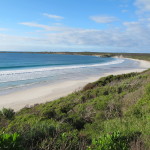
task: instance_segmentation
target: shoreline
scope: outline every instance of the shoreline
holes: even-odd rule
[[[80,90],[87,84],[91,82],[93,82],[101,78],[112,74],[113,75],[123,74],[127,73],[136,72],[141,72],[149,68],[150,68],[150,62],[143,60],[133,59],[131,60],[137,61],[140,63],[140,67],[143,67],[143,69],[133,69],[117,71],[114,71],[98,76],[86,78],[85,80],[70,80],[58,83],[53,83],[55,84],[41,86],[23,90],[22,91],[18,91],[5,95],[0,96],[0,109],[4,108],[3,107],[7,108],[11,108],[17,111],[26,106],[31,106],[38,103],[38,104],[52,101],[57,99],[61,97],[67,96],[67,95],[79,90]]]

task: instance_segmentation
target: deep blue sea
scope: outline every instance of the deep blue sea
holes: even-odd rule
[[[123,70],[126,69],[139,68],[138,64],[139,63],[134,61],[126,59],[120,58],[105,58],[94,56],[72,55],[50,54],[23,53],[0,53],[0,94],[7,94],[7,93],[18,89],[30,87],[35,85],[48,84],[69,80],[85,79],[85,78],[93,76],[101,75],[108,72],[113,71]]]

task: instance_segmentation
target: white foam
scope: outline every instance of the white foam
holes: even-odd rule
[[[55,70],[70,69],[82,68],[89,67],[94,67],[103,66],[116,64],[123,63],[124,61],[124,59],[117,59],[117,60],[105,63],[96,64],[82,65],[77,65],[67,66],[51,67],[40,68],[28,69],[12,70],[6,71],[2,71],[1,70],[0,75],[4,75],[17,74],[28,73],[37,72],[50,71]]]
[[[61,70],[66,70],[67,72],[67,69],[75,69],[79,68],[96,67],[110,65],[122,63],[124,62],[124,59],[117,59],[115,60],[110,62],[97,64],[80,65],[65,66],[53,67],[40,68],[26,69],[15,70],[1,71],[0,74],[0,83],[13,82],[17,81],[17,82],[25,80],[32,80],[39,79],[52,76],[55,76],[59,73],[56,71],[60,70],[61,72],[61,74],[65,71],[62,71]]]

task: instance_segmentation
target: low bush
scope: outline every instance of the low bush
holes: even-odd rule
[[[8,119],[13,119],[15,114],[14,110],[9,108],[10,109],[4,108],[3,107],[2,112],[3,116]]]
[[[44,139],[48,137],[53,137],[55,135],[56,131],[56,127],[53,125],[49,123],[43,122],[40,123],[39,121],[38,123],[34,125],[31,127],[26,132],[26,130],[21,133],[24,140],[23,142],[25,147],[27,146],[28,147],[35,145],[35,146],[39,144],[37,143],[39,143]]]
[[[115,132],[111,134],[106,134],[102,136],[98,139],[94,139],[93,138],[92,143],[90,147],[89,146],[87,150],[128,150],[130,146],[130,142],[134,140],[139,133],[131,134],[133,135],[128,135],[126,136],[119,132]]]
[[[22,146],[21,145],[21,139],[19,135],[19,134],[16,133],[12,134],[8,134],[2,133],[4,134],[0,134],[0,150],[23,150]]]

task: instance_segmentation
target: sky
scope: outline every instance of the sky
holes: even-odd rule
[[[0,51],[84,51],[107,52],[150,53],[150,0],[0,0]]]

